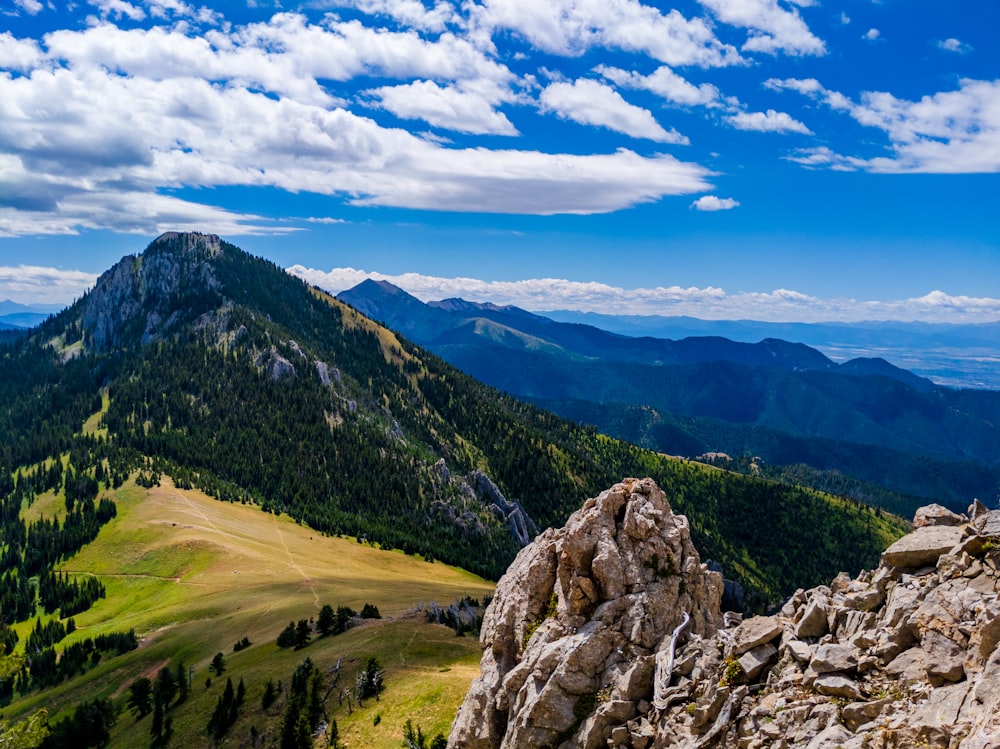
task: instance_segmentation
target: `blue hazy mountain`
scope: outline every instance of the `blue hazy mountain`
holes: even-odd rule
[[[976,496],[994,497],[1000,473],[1000,392],[944,388],[878,357],[860,357],[837,363],[813,347],[772,337],[748,343],[719,336],[693,336],[677,339],[625,335],[582,323],[562,322],[520,309],[451,299],[426,304],[387,282],[366,281],[338,295],[340,299],[431,350],[478,379],[572,419],[596,425],[602,431],[666,453],[690,456],[713,452],[758,456],[772,465],[806,465],[816,472],[838,472],[889,490],[959,506]]]

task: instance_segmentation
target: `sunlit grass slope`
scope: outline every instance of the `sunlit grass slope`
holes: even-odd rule
[[[385,668],[386,689],[379,702],[369,701],[349,715],[346,701],[341,705],[334,690],[326,704],[350,747],[398,747],[404,721],[409,718],[427,733],[446,732],[459,703],[478,669],[479,647],[474,637],[457,638],[451,628],[430,624],[413,611],[417,604],[435,601],[446,605],[467,594],[479,598],[491,592],[493,584],[461,570],[338,538],[323,537],[285,517],[277,517],[252,506],[219,502],[201,493],[176,489],[165,476],[161,487],[145,490],[130,483],[115,494],[119,516],[102,529],[97,539],[60,567],[75,575],[97,575],[106,586],[107,597],[75,617],[78,630],[57,647],[104,632],[134,629],[143,641],[138,651],[105,660],[87,674],[41,694],[34,692],[4,710],[5,717],[15,718],[43,706],[55,714],[86,699],[111,696],[124,706],[128,684],[141,675],[153,677],[159,668],[183,662],[194,669],[193,689],[188,701],[172,710],[174,734],[170,746],[211,746],[206,726],[228,676],[247,685],[247,699],[225,743],[232,746],[250,745],[251,728],[275,738],[280,727],[282,698],[265,714],[260,701],[267,679],[288,684],[293,669],[307,656],[324,671],[341,661],[341,685],[348,685],[370,656],[375,655]],[[301,650],[279,649],[274,640],[288,621],[314,617],[326,603],[360,610],[366,602],[379,607],[383,620],[366,620],[343,635],[317,639]],[[140,721],[123,711],[113,733],[112,747],[148,746],[150,715]],[[209,662],[217,651],[226,655],[227,672],[206,686]],[[233,645],[246,636],[253,645],[234,654]],[[21,625],[22,642],[30,624]]]

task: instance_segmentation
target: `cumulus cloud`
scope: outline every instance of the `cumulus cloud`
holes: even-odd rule
[[[953,296],[937,290],[918,298],[884,301],[864,301],[842,298],[819,298],[793,290],[779,289],[768,292],[731,292],[715,287],[686,287],[624,288],[597,282],[582,282],[551,278],[510,281],[487,281],[473,278],[428,276],[415,273],[390,275],[351,268],[336,268],[326,271],[295,265],[286,270],[293,275],[335,294],[368,279],[389,281],[425,302],[460,296],[466,300],[516,306],[537,311],[560,309],[581,311],[604,312],[611,308],[624,315],[684,315],[706,319],[750,319],[778,322],[799,322],[887,320],[954,322],[990,322],[1000,318],[1000,299]]]
[[[540,101],[543,109],[555,112],[561,117],[583,124],[607,128],[637,138],[643,138],[665,143],[687,144],[689,139],[674,130],[667,131],[657,122],[650,111],[630,104],[614,89],[595,80],[580,79],[572,83],[564,82],[552,83],[541,92]]]
[[[381,87],[369,90],[367,94],[377,98],[380,106],[402,119],[423,120],[433,126],[466,133],[481,134],[517,135],[518,131],[506,116],[495,108],[498,104],[516,99],[509,89],[486,82],[474,82],[470,85],[441,86],[432,81],[420,80],[412,83]]]
[[[406,26],[427,31],[438,32],[444,31],[448,24],[455,23],[459,20],[455,7],[449,2],[438,2],[429,8],[418,0],[337,0],[333,2],[316,2],[315,7],[334,9],[344,7],[353,7],[367,14],[387,16]]]
[[[967,173],[994,173],[1000,171],[1000,80],[990,81],[961,79],[957,90],[936,93],[914,101],[902,99],[885,92],[863,92],[858,103],[838,92],[828,90],[815,80],[771,79],[766,84],[771,88],[796,90],[826,104],[834,109],[846,112],[860,124],[882,130],[888,138],[890,155],[865,158],[837,154],[826,147],[798,152],[791,159],[810,166],[828,166],[841,169],[861,169],[878,172]]]
[[[34,15],[40,12],[44,7],[40,1],[41,0],[14,0],[14,5],[30,15]]]
[[[40,304],[69,303],[83,295],[96,281],[98,275],[76,270],[68,270],[28,265],[0,266],[0,299],[8,299],[23,304]]]
[[[539,49],[561,55],[580,55],[595,46],[642,53],[669,65],[696,65],[704,67],[715,67],[740,63],[742,59],[736,49],[718,40],[709,24],[699,18],[687,19],[675,8],[666,13],[633,0],[485,0],[474,20],[482,33],[491,36],[499,31],[511,30]]]
[[[696,86],[675,72],[668,66],[661,66],[651,74],[645,76],[633,71],[627,71],[619,68],[600,65],[594,71],[623,88],[649,91],[672,103],[684,106],[708,106],[718,101],[720,97],[719,89],[712,84],[704,83]]]
[[[937,42],[938,48],[945,51],[961,54],[967,54],[972,51],[972,47],[955,38],[948,38]]]
[[[778,112],[769,108],[766,112],[740,112],[729,116],[725,119],[739,130],[782,133],[787,132],[794,132],[808,135],[812,133],[806,125],[783,112]]]
[[[697,210],[711,212],[735,209],[741,204],[733,198],[722,198],[712,195],[706,195],[699,198],[692,203],[691,207]]]
[[[144,10],[136,5],[122,0],[89,0],[91,5],[99,11],[102,18],[121,19],[126,18],[132,21],[141,21],[146,18],[146,14]]]
[[[813,34],[799,14],[797,9],[787,10],[781,7],[776,0],[699,0],[724,23],[749,29],[748,39],[743,47],[744,51],[774,54],[780,52],[795,55],[822,55],[827,51],[824,42]],[[811,5],[811,3],[799,3],[799,5]]]
[[[23,40],[15,38],[10,32],[1,32],[0,37],[0,68],[20,72],[27,72],[39,64],[43,58],[42,48],[33,40]]]
[[[869,41],[874,41],[880,38],[881,33],[880,33],[879,29],[873,27],[868,29],[863,36],[863,38]]]
[[[358,205],[536,214],[608,212],[664,197],[707,190],[708,169],[664,155],[641,155],[625,149],[584,155],[456,147],[354,113],[328,83],[363,76],[419,80],[372,89],[368,98],[402,118],[416,118],[461,132],[516,134],[516,129],[495,106],[521,100],[511,87],[516,80],[505,65],[448,31],[429,41],[413,31],[393,32],[330,16],[315,25],[299,14],[279,13],[266,22],[191,36],[182,26],[125,29],[106,22],[79,31],[61,30],[47,35],[42,45],[0,33],[0,62],[23,75],[0,75],[0,183],[0,234],[71,233],[88,227],[147,232],[168,225],[192,226],[205,221],[216,232],[236,235],[275,230],[257,216],[232,213],[161,194],[164,189],[240,185],[332,195]],[[660,127],[649,112],[629,105],[606,86],[600,93],[601,124],[659,142],[681,142],[684,137]],[[181,4],[161,0],[157,8],[185,11]],[[569,117],[573,103],[553,99]]]

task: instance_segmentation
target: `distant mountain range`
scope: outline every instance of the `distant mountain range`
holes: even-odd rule
[[[870,485],[903,495],[887,502],[904,513],[929,498],[962,508],[975,496],[995,500],[1000,477],[1000,392],[946,389],[880,358],[855,358],[838,364],[810,346],[769,337],[750,344],[716,336],[693,336],[678,340],[628,336],[580,323],[558,321],[520,309],[451,299],[426,304],[391,284],[368,280],[337,297],[417,342],[484,382],[611,434],[666,453],[689,456],[717,452],[740,456],[760,456],[770,466],[794,466],[799,480],[810,476],[819,486],[846,475],[860,482],[854,489],[866,499],[877,499]]]
[[[24,305],[8,300],[0,300],[0,330],[12,330],[29,328],[37,326],[54,313],[59,311],[60,307],[53,305]]]
[[[1000,389],[1000,322],[979,324],[938,324],[919,322],[878,321],[849,323],[775,323],[747,320],[706,320],[688,317],[614,315],[558,310],[540,313],[556,321],[587,324],[609,331],[631,336],[651,336],[665,338],[682,338],[690,336],[722,336],[736,341],[753,342],[768,338],[776,338],[803,343],[816,348],[836,361],[876,354],[940,384],[961,387]]]

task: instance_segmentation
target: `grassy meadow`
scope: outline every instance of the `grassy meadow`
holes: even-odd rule
[[[330,691],[326,711],[337,721],[342,741],[349,747],[399,747],[407,718],[428,734],[447,733],[458,705],[478,671],[479,647],[474,637],[457,637],[448,626],[428,624],[415,607],[435,601],[445,606],[467,594],[478,599],[492,592],[493,584],[461,570],[357,543],[354,539],[323,537],[287,518],[270,515],[253,506],[220,502],[197,491],[176,489],[165,476],[160,487],[147,490],[130,483],[114,493],[119,515],[102,529],[97,539],[59,567],[75,576],[99,576],[108,594],[89,610],[74,616],[78,630],[56,647],[109,631],[135,630],[141,641],[139,649],[121,656],[107,657],[83,675],[43,692],[32,692],[3,709],[3,718],[16,720],[44,706],[53,720],[85,699],[110,696],[123,708],[112,734],[112,747],[148,746],[151,715],[138,721],[124,707],[130,682],[143,675],[152,678],[166,664],[174,668],[181,661],[193,670],[192,689],[187,701],[171,710],[174,734],[168,746],[186,747],[215,746],[205,729],[228,678],[245,680],[246,698],[238,719],[219,746],[254,746],[252,731],[268,746],[279,736],[283,696],[266,712],[260,702],[267,680],[287,685],[296,666],[307,656],[324,672],[341,663],[339,686],[349,685],[370,656],[376,656],[385,669],[385,689],[379,701],[367,700],[363,707],[339,701],[339,688]],[[361,609],[366,602],[378,606],[382,620],[365,620],[342,635],[316,638],[302,650],[276,647],[276,636],[289,621],[315,618],[323,604]],[[51,517],[60,504],[57,497],[41,496],[25,513]],[[227,668],[222,677],[210,676],[208,665],[216,652],[223,652]],[[17,625],[23,644],[34,621]],[[233,645],[245,637],[253,644],[234,653]]]

